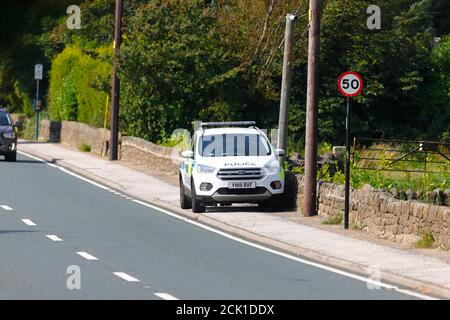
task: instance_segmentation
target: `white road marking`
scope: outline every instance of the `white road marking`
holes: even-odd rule
[[[289,254],[271,249],[255,243],[250,242],[227,233],[191,220],[185,217],[180,216],[174,213],[139,200],[132,200],[134,202],[153,209],[166,214],[176,219],[181,220],[222,236],[229,239],[261,250],[267,252],[298,262],[318,268],[344,276],[387,289],[393,290],[408,295],[427,300],[436,300],[436,298],[418,293],[407,289],[402,289],[397,286],[388,284],[355,274],[341,270],[318,263],[302,259]]]
[[[62,239],[55,235],[46,235],[46,237],[53,241],[58,242],[63,241]]]
[[[175,297],[169,294],[165,293],[154,293],[154,295],[164,300],[180,300]]]
[[[263,246],[237,237],[222,231],[197,222],[177,214],[139,200],[135,199],[131,201],[153,209],[177,219],[196,226],[222,236],[231,240],[250,246],[254,248],[280,256],[303,264],[308,265],[337,274],[387,289],[394,290],[398,292],[418,298],[428,300],[438,300],[434,297],[425,295],[410,290],[398,288],[398,286],[392,285],[378,281],[362,276],[338,269],[322,264],[302,259],[292,255],[283,252],[268,248]],[[52,164],[52,167],[56,167],[60,170],[91,184],[96,186],[104,190],[111,190],[111,189],[87,178],[83,177],[57,165]],[[47,166],[51,164],[37,157],[33,156],[21,151],[17,151],[24,155],[47,164]],[[120,277],[121,272],[116,273],[116,275]]]
[[[32,221],[29,219],[21,219],[22,222],[29,226],[36,226],[36,224]]]
[[[1,205],[0,207],[5,210],[10,211],[14,210],[10,207],[6,205]]]
[[[136,278],[131,276],[123,272],[114,272],[113,274],[129,282],[139,282],[141,281]]]
[[[22,151],[18,151],[18,153],[19,153],[26,156],[38,161],[42,162],[50,166],[51,167],[56,168],[72,176],[91,184],[100,188],[104,190],[110,190],[111,188],[102,185],[94,181],[72,172],[60,166],[54,164]]]
[[[84,258],[88,260],[98,260],[98,258],[86,252],[75,252],[79,255]]]

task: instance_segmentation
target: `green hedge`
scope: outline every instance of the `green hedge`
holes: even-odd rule
[[[52,68],[50,74],[49,103],[49,115],[52,120],[67,120],[78,121],[96,126],[103,126],[106,95],[110,92],[111,64],[111,55],[112,49],[104,47],[89,51],[74,47],[68,47],[56,56],[52,62]]]

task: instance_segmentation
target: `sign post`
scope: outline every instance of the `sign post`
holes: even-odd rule
[[[363,89],[363,79],[357,72],[349,71],[344,73],[339,77],[338,82],[338,88],[341,93],[345,96],[347,100],[346,107],[346,153],[345,176],[345,192],[344,219],[344,228],[347,229],[349,228],[349,208],[350,202],[349,198],[350,194],[350,164],[351,142],[351,99],[361,93]]]
[[[41,64],[37,64],[35,65],[34,74],[34,78],[36,81],[36,96],[34,100],[34,110],[36,113],[36,123],[35,136],[36,142],[38,141],[39,133],[39,113],[41,109],[41,100],[39,100],[39,81],[43,79],[43,65]]]

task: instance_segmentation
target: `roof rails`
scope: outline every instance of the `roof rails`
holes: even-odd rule
[[[201,128],[210,127],[249,127],[256,126],[256,122],[254,121],[237,121],[235,122],[202,122],[200,125]]]

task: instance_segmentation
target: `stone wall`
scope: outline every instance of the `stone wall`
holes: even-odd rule
[[[389,193],[377,190],[367,185],[361,189],[351,190],[350,201],[350,223],[377,237],[410,245],[415,243],[425,233],[431,233],[438,245],[450,246],[450,207],[433,205],[417,201],[398,200]],[[318,187],[318,215],[327,217],[344,211],[344,186],[332,183],[319,182]],[[303,176],[298,176],[298,191],[297,200],[298,210],[301,214],[303,206]]]
[[[61,135],[61,123],[60,121],[56,121],[42,120],[40,123],[39,140],[45,142],[49,142],[53,143],[60,142],[61,138],[60,133]]]
[[[43,142],[59,142],[66,145],[77,148],[84,144],[91,146],[91,152],[99,155],[103,152],[104,156],[108,150],[110,131],[91,127],[82,123],[67,121],[56,121],[42,120],[40,126],[40,131],[39,140]],[[128,136],[120,136],[119,159],[133,164],[153,169],[157,171],[171,175],[177,175],[181,162],[181,158],[178,153],[174,148],[163,147],[142,139]],[[104,146],[102,150],[102,142]]]
[[[143,139],[127,136],[122,138],[121,160],[140,166],[142,166],[164,173],[172,175],[178,175],[179,169],[181,162],[181,158],[176,150],[172,148],[157,145]]]
[[[67,145],[77,148],[84,144],[91,146],[91,152],[95,153],[100,155],[102,150],[102,144],[105,144],[103,148],[104,151],[107,150],[107,141],[109,141],[110,131],[102,128],[93,128],[86,124],[77,122],[67,121],[62,121],[61,127],[60,142]]]
[[[68,121],[59,121],[41,120],[40,124],[39,141],[44,142],[51,142],[55,143],[58,142],[75,148],[79,148],[83,145],[89,145],[91,148],[91,152],[100,155],[103,150],[103,155],[108,149],[108,144],[111,131],[100,128],[95,128],[83,123]],[[103,149],[101,148],[103,143]]]

